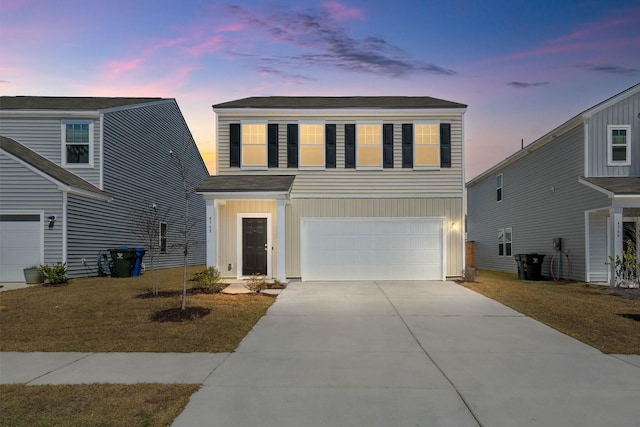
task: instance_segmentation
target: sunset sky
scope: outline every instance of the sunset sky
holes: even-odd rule
[[[522,139],[526,145],[587,108],[640,82],[640,0],[524,1],[421,0],[259,1],[143,0],[0,0],[0,95],[101,96],[154,96],[175,98],[209,167],[215,149],[212,104],[250,96],[295,95],[349,96],[364,95],[397,95],[432,96],[469,105],[465,118],[467,180],[519,149]]]

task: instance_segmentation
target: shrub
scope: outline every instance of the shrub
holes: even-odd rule
[[[253,292],[259,293],[268,287],[266,277],[257,273],[251,276],[245,285],[245,287]]]
[[[465,268],[462,272],[462,277],[463,281],[470,282],[475,282],[477,277],[477,269],[475,268],[469,267],[465,267]]]
[[[195,282],[197,287],[209,292],[214,293],[219,293],[229,285],[223,280],[219,271],[214,267],[210,267],[205,270],[201,271],[197,273],[193,276],[192,281]]]
[[[52,285],[65,283],[68,281],[66,263],[59,262],[51,266],[43,264],[39,266],[40,272],[44,280],[44,284],[50,284]]]

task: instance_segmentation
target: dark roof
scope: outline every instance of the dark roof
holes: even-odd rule
[[[0,110],[98,110],[140,104],[162,100],[164,98],[127,98],[105,97],[53,97],[31,96],[2,96],[0,99]]]
[[[608,192],[617,195],[640,195],[640,177],[591,177],[589,178],[581,178],[581,180]]]
[[[270,108],[279,109],[283,108],[316,109],[359,108],[400,109],[413,108],[466,108],[466,105],[458,103],[425,96],[421,97],[391,96],[365,96],[343,97],[328,97],[306,96],[297,97],[283,96],[273,96],[271,97],[251,97],[227,102],[213,105],[213,109],[234,108]]]
[[[197,191],[202,192],[220,193],[233,192],[289,192],[296,175],[225,175],[223,176],[211,176],[198,186]]]
[[[96,194],[99,198],[108,199],[112,198],[109,194],[60,166],[54,163],[23,145],[13,139],[0,135],[0,148],[46,174],[47,175],[64,184],[75,189]]]

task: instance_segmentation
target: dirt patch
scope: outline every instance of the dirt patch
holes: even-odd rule
[[[605,291],[606,294],[622,297],[628,299],[636,300],[640,300],[640,288],[607,288]]]
[[[203,307],[186,307],[185,311],[179,307],[177,308],[173,308],[156,312],[151,317],[152,321],[161,323],[168,322],[175,322],[192,321],[208,315],[211,311],[211,309]]]

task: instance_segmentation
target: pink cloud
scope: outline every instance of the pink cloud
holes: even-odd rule
[[[215,32],[237,32],[243,30],[247,26],[243,23],[234,23],[226,25],[217,28]]]
[[[333,1],[327,1],[322,4],[324,8],[328,11],[331,17],[336,20],[363,19],[363,11],[360,9],[349,7],[341,3]]]
[[[194,56],[200,56],[204,54],[211,53],[218,51],[222,46],[223,42],[222,36],[216,35],[198,43],[192,46],[185,48],[187,52]]]

